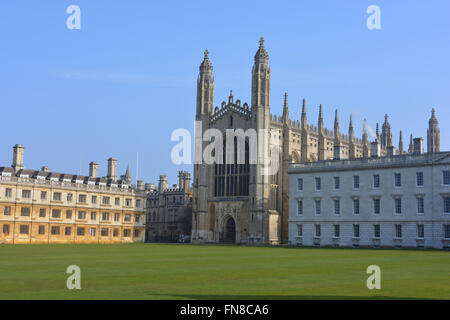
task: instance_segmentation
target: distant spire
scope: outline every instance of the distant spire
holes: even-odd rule
[[[255,62],[265,62],[267,63],[269,58],[268,54],[264,47],[264,41],[263,37],[261,37],[259,43],[259,48],[256,53],[255,56]]]
[[[306,105],[306,101],[307,100],[303,99],[302,110],[301,121],[301,125],[302,129],[308,130],[307,129],[307,122]]]
[[[129,165],[128,164],[125,175],[123,177],[124,182],[128,183],[126,184],[131,184],[131,177]]]
[[[284,96],[283,114],[283,121],[286,123],[288,123],[289,118],[288,101],[288,95],[286,92]]]
[[[385,120],[382,126],[381,143],[382,147],[385,149],[388,147],[392,146],[392,138],[391,127],[388,120],[388,116],[389,115],[385,114]]]
[[[200,67],[200,71],[212,71],[212,65],[209,59],[209,53],[208,49],[205,49],[204,54],[204,59],[201,64]]]
[[[410,137],[410,141],[408,151],[409,153],[413,153],[414,148],[413,145],[413,136],[411,133]]]
[[[349,130],[349,140],[352,141],[354,140],[354,131],[352,118],[352,114],[350,114]]]
[[[399,153],[402,154],[404,153],[404,148],[403,144],[402,131],[400,131],[399,140]]]
[[[335,141],[338,140],[340,140],[339,122],[338,117],[338,111],[336,108],[335,113],[334,129],[334,133]]]
[[[380,138],[379,131],[379,123],[377,123],[376,126],[376,138],[379,143]]]
[[[319,109],[318,126],[318,128],[319,132],[323,132],[323,117],[322,106],[320,103]]]
[[[432,113],[431,117],[429,120],[429,126],[427,132],[427,152],[431,153],[440,151],[440,130],[438,125],[438,121],[435,115],[435,109],[433,108],[431,113]]]

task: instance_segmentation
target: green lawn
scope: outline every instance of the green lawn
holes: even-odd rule
[[[0,299],[318,299],[341,298],[348,299],[373,298],[377,299],[414,298],[450,299],[450,252],[435,251],[299,248],[195,245],[147,244],[122,244],[118,245],[0,245]],[[381,290],[368,290],[366,286],[366,267],[373,264],[381,267]],[[65,269],[70,265],[78,265],[81,269],[81,290],[67,290]]]

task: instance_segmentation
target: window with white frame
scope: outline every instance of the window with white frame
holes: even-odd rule
[[[78,202],[81,203],[86,203],[86,200],[87,196],[83,194],[80,194],[78,197]]]
[[[52,218],[61,218],[61,210],[57,209],[52,209]]]
[[[303,215],[303,200],[298,200],[297,203],[297,214],[299,215]]]
[[[446,185],[450,185],[450,171],[448,170],[444,171],[443,172],[443,184]]]
[[[30,216],[30,208],[26,207],[22,207],[21,210],[21,216]]]
[[[334,202],[334,213],[335,215],[339,215],[340,213],[340,201],[339,199],[335,199]]]
[[[86,211],[78,211],[78,219],[86,219]]]
[[[22,190],[22,198],[26,198],[27,199],[31,198],[31,191],[29,190]]]
[[[339,224],[335,224],[334,227],[334,236],[335,238],[339,238],[340,236],[340,226]]]
[[[402,238],[402,225],[400,224],[395,224],[395,238],[399,238],[398,239]]]
[[[61,196],[63,195],[59,192],[54,192],[53,195],[53,200],[56,201],[61,201]]]
[[[315,227],[315,235],[316,237],[320,237],[321,235],[321,226],[320,224],[316,224]]]
[[[296,190],[300,191],[303,191],[303,178],[298,178],[297,181],[297,185],[298,189]]]
[[[417,224],[417,237],[420,238],[424,238],[424,225],[422,224]]]
[[[320,177],[316,177],[315,179],[315,183],[316,191],[320,191],[321,189],[321,179]]]
[[[402,212],[402,199],[400,198],[396,198],[394,199],[395,205],[395,214],[401,214]]]
[[[355,238],[359,238],[360,236],[360,228],[359,224],[354,224],[353,227],[353,237]]]
[[[444,234],[444,238],[446,239],[450,239],[450,224],[447,224],[443,226],[444,230],[443,229]]]
[[[424,214],[424,198],[422,197],[418,197],[416,198],[417,204],[417,213],[420,214]]]
[[[376,188],[380,188],[380,178],[379,174],[375,174],[374,176],[373,174],[373,187]]]
[[[336,190],[340,189],[340,177],[336,176],[338,177],[334,177],[334,189]]]
[[[355,198],[354,200],[353,198],[353,213],[355,214],[359,214],[360,212],[360,200],[359,198]]]
[[[316,215],[320,215],[321,213],[321,200],[317,199],[316,201],[315,199],[315,213]]]
[[[85,228],[83,227],[78,227],[77,230],[77,235],[80,236],[84,236],[85,234]]]
[[[353,176],[353,188],[355,189],[359,189],[360,185],[359,177],[360,176],[357,175]]]
[[[58,226],[52,226],[51,229],[51,234],[54,235],[59,235],[60,233],[60,227]]]
[[[373,199],[373,210],[374,214],[380,214],[380,198],[377,198]]]
[[[29,232],[29,226],[27,225],[20,225],[20,229],[19,230],[20,234],[28,234]]]
[[[374,231],[374,238],[380,238],[380,226],[379,224],[375,224],[373,225]]]
[[[90,236],[95,236],[96,233],[96,229],[94,228],[90,228]]]
[[[444,213],[450,213],[450,196],[447,196],[443,198],[444,204]]]
[[[424,186],[424,179],[423,172],[416,172],[416,185],[417,187],[421,187]]]
[[[399,188],[400,186],[401,188],[401,174],[399,173],[395,173],[394,176],[394,183],[395,187]]]
[[[102,199],[102,204],[107,205],[111,204],[110,203],[110,197],[106,196],[105,195]]]
[[[302,237],[303,235],[303,225],[301,224],[297,224],[297,236]]]

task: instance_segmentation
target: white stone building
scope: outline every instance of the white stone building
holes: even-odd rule
[[[416,138],[414,152],[409,154],[344,160],[328,160],[316,162],[293,164],[288,171],[290,178],[290,200],[289,243],[293,245],[314,246],[408,247],[450,248],[450,152],[438,152],[422,153],[422,138]]]

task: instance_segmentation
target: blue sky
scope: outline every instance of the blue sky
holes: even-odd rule
[[[288,93],[291,118],[300,119],[301,98],[307,99],[308,121],[316,124],[319,104],[323,104],[325,126],[333,128],[334,110],[338,108],[342,133],[347,131],[349,116],[353,114],[356,134],[361,136],[364,117],[373,128],[388,113],[397,145],[399,129],[403,131],[406,148],[410,132],[425,138],[431,108],[435,106],[441,129],[441,150],[450,150],[450,130],[443,126],[444,120],[450,118],[450,34],[450,1],[383,1],[379,0],[327,1],[105,1],[96,0],[48,1],[3,0],[0,4],[0,37],[1,41],[0,104],[2,111],[2,134],[0,138],[0,165],[11,165],[13,144],[20,143],[25,146],[25,167],[36,169],[44,165],[57,172],[78,173],[81,165],[83,174],[88,174],[88,163],[93,160],[100,164],[99,174],[106,174],[106,160],[111,156],[118,158],[118,172],[123,173],[129,163],[134,179],[136,170],[136,153],[139,152],[139,178],[149,182],[157,182],[159,174],[167,174],[170,183],[176,183],[177,170],[191,170],[191,166],[176,166],[170,162],[170,152],[174,144],[169,138],[175,128],[194,129],[196,80],[204,49],[208,48],[215,75],[215,105],[226,99],[231,88],[236,99],[250,102],[251,70],[260,35],[264,37],[272,71],[271,112],[281,114],[284,91]],[[67,8],[71,3],[81,7],[81,30],[66,29]],[[367,30],[367,7],[374,4],[381,8],[381,30]]]

